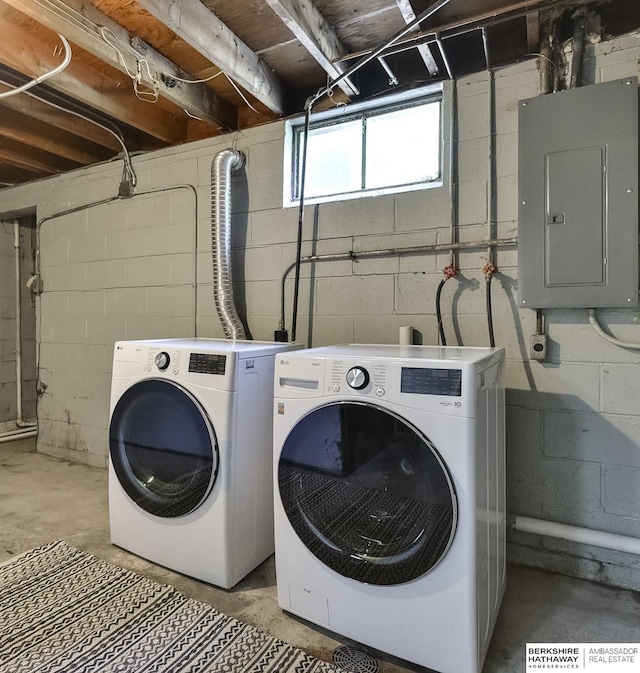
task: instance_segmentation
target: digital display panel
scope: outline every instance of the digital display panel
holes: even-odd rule
[[[197,373],[225,375],[226,357],[227,356],[223,355],[205,353],[191,353],[190,355],[188,372]]]
[[[458,369],[426,368],[420,368],[402,367],[401,372],[401,392],[406,393],[429,395],[450,396],[461,396],[462,371]]]

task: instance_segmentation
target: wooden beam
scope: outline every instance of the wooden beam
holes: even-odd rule
[[[163,23],[182,39],[224,72],[239,85],[274,112],[281,114],[286,112],[286,90],[283,82],[252,50],[223,23],[199,0],[137,0],[138,4]]]
[[[312,1],[302,3],[291,0],[266,0],[267,3],[304,47],[333,80],[346,70],[345,66],[333,61],[347,53],[334,30]],[[344,92],[349,97],[358,95],[359,91],[349,79],[345,78],[338,85]]]
[[[78,167],[79,163],[64,159],[56,156],[47,152],[29,147],[23,144],[7,138],[0,138],[0,162],[8,164],[27,170],[50,174],[68,171]]]
[[[191,114],[231,130],[236,129],[237,109],[204,84],[187,84],[176,79],[195,79],[148,45],[136,40],[130,33],[85,1],[81,0],[30,0],[3,0],[5,3],[54,31],[63,35],[74,44],[97,57],[125,74],[137,72],[139,62],[143,59],[146,65],[140,68],[141,82],[149,88],[156,86],[160,95]]]
[[[105,160],[113,156],[112,152],[107,151],[85,139],[34,119],[29,119],[18,112],[5,108],[0,115],[0,137],[9,138],[44,151],[69,159],[80,164],[86,165]]]
[[[529,12],[526,16],[527,39],[528,51],[531,53],[536,53],[540,51],[540,23],[539,12]]]
[[[424,62],[427,69],[431,76],[436,77],[439,73],[439,69],[428,45],[422,44],[417,47],[418,51]],[[399,9],[407,25],[416,19],[416,15],[412,6],[410,0],[396,0]]]
[[[186,114],[178,118],[161,107],[137,99],[131,90],[130,78],[111,78],[79,63],[78,59],[73,59],[65,70],[47,81],[48,86],[128,124],[170,144],[183,140],[186,128]],[[37,37],[0,17],[0,62],[30,77],[41,75],[55,68],[62,60],[61,54],[54,56],[50,47]]]
[[[28,170],[5,164],[0,159],[0,187],[16,184],[20,184],[34,180],[47,174],[40,171]]]
[[[28,95],[16,95],[0,99],[0,115],[4,115],[8,109],[25,115],[34,120],[38,120],[56,128],[60,129],[84,138],[101,146],[117,152],[121,151],[121,146],[111,134],[97,126],[77,117],[70,115]],[[0,93],[10,91],[13,87],[0,83]]]

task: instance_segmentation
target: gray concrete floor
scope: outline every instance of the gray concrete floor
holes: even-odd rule
[[[184,594],[214,606],[223,613],[254,625],[315,656],[330,661],[333,650],[340,642],[282,612],[277,605],[273,556],[265,562],[231,591],[222,590],[180,575],[123,551],[110,543],[108,521],[107,471],[57,459],[35,452],[32,439],[0,444],[0,562],[36,546],[60,539],[110,562],[148,577],[161,583],[171,584]],[[507,590],[483,673],[521,673],[524,669],[525,642],[640,642],[640,593],[606,587],[583,581],[516,566],[509,566]],[[399,662],[380,657],[380,673],[401,673],[406,670]]]

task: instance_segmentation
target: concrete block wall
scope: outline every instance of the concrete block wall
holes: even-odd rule
[[[114,340],[152,337],[223,336],[212,296],[210,224],[210,170],[217,151],[233,145],[247,154],[247,166],[233,177],[233,262],[238,307],[252,338],[270,340],[279,323],[281,278],[295,256],[297,209],[282,209],[284,122],[275,123],[134,158],[140,191],[155,189],[157,193],[94,206],[67,216],[55,216],[61,211],[115,196],[122,169],[118,161],[0,192],[0,214],[37,208],[44,291],[38,302],[40,345],[38,450],[68,459],[105,467],[108,451],[107,435],[111,360]],[[586,310],[546,310],[551,359],[542,365],[528,360],[529,338],[535,331],[535,312],[517,309],[517,250],[506,246],[496,252],[498,270],[492,287],[496,343],[506,348],[509,512],[631,536],[640,536],[640,409],[633,403],[640,356],[602,341],[589,326]],[[448,254],[394,255],[359,260],[357,252],[449,242],[452,209],[449,184],[442,188],[306,207],[302,255],[354,252],[356,257],[303,265],[297,339],[313,346],[343,342],[397,342],[399,326],[413,325],[423,343],[438,343],[434,298]],[[484,240],[488,231],[488,78],[483,72],[458,80],[459,132],[459,180],[455,210],[459,241]],[[496,158],[494,235],[501,237],[517,236],[517,101],[539,94],[539,74],[534,60],[495,71]],[[637,557],[511,531],[509,551],[511,560],[619,585],[640,587]],[[448,282],[443,291],[444,320],[449,344],[488,345],[483,267],[488,255],[485,249],[459,252],[460,276]],[[638,34],[589,47],[586,74],[593,81],[638,74],[640,55]],[[640,342],[635,311],[600,311],[601,319],[622,339]],[[286,318],[290,329],[292,276],[286,283]],[[446,86],[444,119],[448,119],[449,90]],[[445,158],[449,153],[449,138],[445,136]]]

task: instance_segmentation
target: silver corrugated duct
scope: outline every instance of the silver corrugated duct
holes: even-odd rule
[[[211,214],[213,277],[213,289],[216,308],[227,339],[246,339],[244,327],[236,311],[233,296],[231,257],[231,172],[243,167],[245,160],[244,153],[231,149],[225,149],[217,153],[213,159],[211,173]]]

